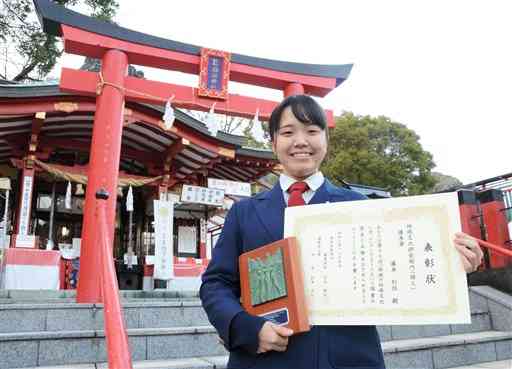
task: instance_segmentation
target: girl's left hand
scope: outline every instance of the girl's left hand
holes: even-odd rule
[[[483,256],[483,252],[478,243],[474,238],[462,232],[455,233],[454,244],[457,250],[458,251],[466,273],[470,273],[476,271],[479,265],[481,264]]]

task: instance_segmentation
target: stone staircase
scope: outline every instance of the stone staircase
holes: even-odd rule
[[[0,369],[30,367],[73,368],[107,368],[103,324],[103,309],[101,304],[77,304],[73,302],[75,295],[73,291],[0,291]],[[438,369],[499,360],[512,359],[512,297],[486,286],[479,286],[470,288],[472,320],[471,325],[446,325],[378,327],[388,369]],[[181,368],[186,369],[225,368],[228,354],[220,344],[202,309],[196,292],[156,291],[122,291],[122,300],[135,368]]]

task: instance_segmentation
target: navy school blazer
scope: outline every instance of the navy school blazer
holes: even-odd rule
[[[374,326],[314,326],[309,332],[290,337],[286,352],[270,352],[256,355],[258,344],[258,334],[265,320],[260,317],[251,316],[244,311],[240,303],[240,288],[238,262],[239,255],[243,253],[283,238],[285,201],[278,182],[272,189],[235,203],[226,216],[223,230],[213,251],[212,259],[202,278],[200,297],[209,319],[230,352],[227,368],[298,369],[351,368],[364,369],[385,369],[383,355],[377,330]],[[364,196],[356,192],[334,186],[326,179],[323,184],[316,192],[309,204],[344,201],[363,200]]]

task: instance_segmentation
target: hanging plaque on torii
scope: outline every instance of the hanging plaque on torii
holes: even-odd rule
[[[77,295],[77,302],[101,302],[99,276],[95,269],[95,263],[99,258],[95,229],[97,220],[95,214],[96,202],[95,193],[100,187],[112,194],[116,193],[123,123],[124,106],[126,101],[163,105],[171,100],[173,107],[195,110],[208,111],[214,106],[217,113],[248,118],[253,118],[257,111],[260,121],[267,121],[278,102],[247,96],[228,93],[228,82],[232,81],[279,90],[286,96],[297,94],[306,94],[323,97],[343,82],[349,75],[352,65],[322,65],[285,62],[207,49],[138,32],[76,13],[47,0],[34,0],[37,13],[45,32],[63,38],[65,52],[100,59],[102,64],[100,73],[62,68],[60,84],[61,91],[96,97],[96,108],[91,145],[87,190],[82,233],[81,266]],[[200,76],[198,87],[185,86],[127,76],[128,64],[178,71]],[[107,221],[111,239],[113,239],[116,197],[111,195],[107,201]],[[333,111],[326,110],[328,125],[334,127]]]
[[[231,55],[230,53],[212,49],[202,48],[201,53],[199,77],[199,87],[197,92],[199,96],[215,98],[225,100],[228,98],[228,87],[230,67],[230,61]]]

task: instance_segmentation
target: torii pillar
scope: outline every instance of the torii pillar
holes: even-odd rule
[[[106,219],[110,240],[114,240],[116,203],[123,122],[123,116],[125,101],[122,89],[128,68],[128,57],[121,51],[113,49],[107,51],[102,59],[101,73],[105,81],[110,83],[99,85],[96,103],[97,108],[95,113],[88,172],[88,183],[86,193],[82,235],[83,247],[81,253],[80,277],[78,281],[77,294],[77,302],[101,302],[100,278],[98,278],[101,253],[96,210],[96,191],[100,188],[105,189],[110,195],[106,202]]]
[[[285,98],[289,96],[296,95],[304,94],[305,92],[304,87],[302,84],[296,83],[290,83],[285,87],[284,92],[284,96]]]

